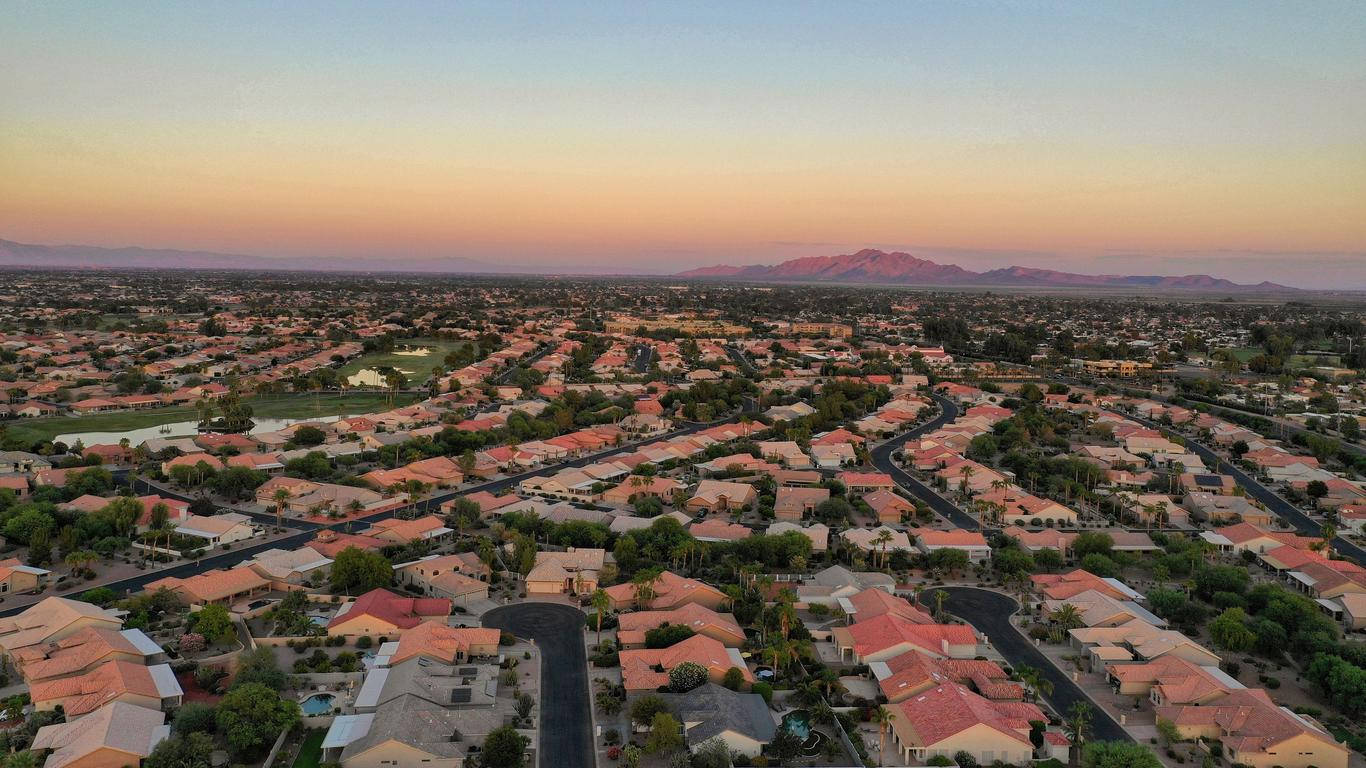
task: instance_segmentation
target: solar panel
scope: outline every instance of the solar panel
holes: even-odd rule
[[[457,688],[451,690],[451,704],[471,703],[472,699],[472,692],[470,688]]]

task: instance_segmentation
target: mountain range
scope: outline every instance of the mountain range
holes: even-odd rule
[[[865,249],[852,254],[798,258],[773,265],[711,266],[678,273],[674,277],[698,279],[727,279],[784,282],[859,283],[935,286],[1049,288],[1110,288],[1160,291],[1202,291],[1236,293],[1292,292],[1300,290],[1269,282],[1241,284],[1203,274],[1179,276],[1089,275],[1019,266],[977,272],[952,264],[941,264],[905,253]],[[47,267],[73,269],[192,269],[205,270],[394,272],[488,274],[645,274],[638,270],[562,267],[555,269],[539,266],[489,263],[457,257],[394,260],[379,258],[270,257],[200,251],[132,247],[110,248],[76,245],[35,245],[0,239],[0,266]]]
[[[1300,289],[1269,282],[1242,284],[1204,274],[1177,276],[1133,275],[1090,275],[1019,266],[976,272],[951,264],[940,264],[905,253],[866,249],[851,254],[797,258],[772,265],[729,266],[720,265],[690,270],[674,275],[681,278],[844,283],[868,283],[945,286],[1018,287],[1072,287],[1127,288],[1160,291],[1217,291],[1245,293],[1286,292]]]
[[[77,245],[41,245],[21,243],[0,239],[0,265],[78,269],[114,268],[119,269],[160,269],[281,271],[406,271],[444,273],[501,273],[533,271],[514,267],[496,266],[464,258],[450,258],[408,261],[397,264],[393,261],[378,258],[268,257],[200,251],[133,247],[108,248]]]

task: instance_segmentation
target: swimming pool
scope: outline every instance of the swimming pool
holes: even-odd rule
[[[301,709],[303,714],[313,716],[327,714],[333,709],[333,703],[335,696],[329,693],[317,693],[309,696],[301,702]]]
[[[804,742],[810,737],[811,731],[809,712],[804,709],[801,709],[790,712],[782,717],[782,727],[797,736]]]

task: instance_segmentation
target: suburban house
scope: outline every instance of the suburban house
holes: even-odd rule
[[[1290,532],[1280,532],[1268,530],[1248,522],[1243,522],[1212,530],[1202,531],[1199,536],[1222,552],[1237,552],[1250,551],[1257,554],[1265,553],[1282,546],[1290,546],[1298,548],[1307,549],[1321,540],[1303,536]]]
[[[769,525],[765,532],[768,536],[775,536],[790,532],[796,532],[806,537],[811,541],[813,553],[822,553],[828,551],[830,528],[822,523],[815,523],[805,526],[795,522],[787,521],[780,521]]]
[[[19,594],[33,592],[46,587],[51,571],[23,564],[18,558],[8,558],[0,562],[0,595],[15,593]]]
[[[29,646],[12,653],[12,662],[26,683],[85,674],[107,661],[118,660],[144,665],[165,661],[165,651],[139,629],[121,630],[98,626],[89,626],[71,635],[49,643]]]
[[[845,487],[848,493],[854,496],[859,496],[881,490],[892,491],[896,486],[890,475],[878,472],[866,472],[844,471],[837,474],[837,478]]]
[[[453,529],[446,526],[443,519],[432,515],[409,520],[394,518],[378,521],[361,534],[382,540],[388,544],[406,544],[419,541],[436,543],[449,539],[454,533]]]
[[[1203,705],[1221,697],[1230,691],[1246,687],[1214,665],[1203,666],[1175,656],[1163,656],[1151,662],[1106,665],[1106,674],[1112,688],[1122,696],[1145,696],[1155,705]]]
[[[717,738],[733,754],[737,753],[750,758],[757,757],[776,734],[777,726],[764,698],[758,694],[733,691],[712,682],[685,693],[671,693],[663,695],[683,726],[685,742],[690,750],[707,741]]]
[[[270,549],[259,553],[244,564],[274,583],[299,585],[306,583],[319,583],[326,578],[333,560],[325,556],[310,545],[293,550]]]
[[[1082,569],[1076,569],[1062,574],[1036,574],[1030,577],[1031,581],[1036,592],[1045,599],[1064,600],[1087,591],[1096,591],[1118,600],[1144,600],[1143,596],[1117,579],[1100,577]]]
[[[45,753],[44,768],[119,768],[130,765],[136,766],[155,749],[156,745],[170,735],[170,726],[165,723],[165,713],[160,710],[116,700],[82,717],[37,729],[31,749],[41,757]]]
[[[432,621],[446,623],[451,613],[452,606],[449,600],[442,598],[424,598],[404,597],[378,587],[352,601],[342,604],[326,626],[329,636],[360,637],[396,636],[424,622]]]
[[[807,516],[813,513],[816,507],[830,498],[829,489],[820,488],[779,487],[776,492],[774,507],[775,518],[779,520],[798,522]]]
[[[898,759],[909,765],[922,765],[934,757],[952,758],[960,752],[966,752],[979,762],[991,763],[998,760],[1010,764],[1028,764],[1033,760],[1034,748],[1030,740],[1031,723],[1048,719],[1035,704],[1017,701],[992,701],[976,694],[962,684],[948,682],[902,700],[893,707],[895,716],[891,724],[892,742],[898,751]]]
[[[251,518],[241,513],[226,512],[221,514],[212,516],[191,515],[175,529],[178,534],[193,536],[205,539],[211,547],[222,545],[250,538],[256,534]]]
[[[757,499],[757,492],[753,486],[743,483],[707,479],[701,481],[691,497],[685,502],[686,509],[691,512],[727,512],[741,509],[753,505]]]
[[[122,630],[122,619],[119,614],[82,601],[53,596],[44,599],[13,616],[0,619],[0,650],[14,655],[19,649],[42,645],[63,639],[90,627]]]
[[[88,714],[113,701],[120,701],[155,710],[163,710],[180,705],[183,692],[168,663],[150,666],[122,660],[109,660],[89,671],[75,676],[42,680],[30,684],[30,693],[35,710],[44,711],[62,707],[68,718]]]
[[[882,589],[869,587],[850,596],[837,598],[837,603],[845,615],[847,625],[891,614],[910,622],[920,624],[931,624],[935,623],[930,615],[909,601]]]
[[[725,542],[739,541],[752,535],[753,531],[746,526],[738,523],[733,523],[721,518],[712,518],[698,522],[695,522],[688,527],[689,533],[698,541]]]
[[[672,610],[691,604],[697,604],[714,611],[723,608],[729,601],[729,597],[718,589],[698,580],[681,576],[671,571],[662,571],[649,589],[653,596],[643,604],[637,598],[637,589],[634,584],[627,582],[603,588],[610,600],[610,609],[618,611],[630,609],[650,609],[656,611]]]
[[[916,512],[914,504],[892,491],[883,489],[862,496],[862,501],[870,507],[879,522],[885,525],[898,524]]]
[[[460,664],[477,657],[497,657],[501,631],[493,628],[471,627],[453,627],[438,621],[426,621],[403,632],[390,652],[386,654],[388,665],[397,665],[416,657],[425,658],[444,664]]]
[[[753,677],[738,649],[725,647],[721,642],[704,635],[694,635],[667,648],[624,650],[619,654],[623,682],[628,692],[652,691],[668,683],[668,671],[685,662],[695,663],[707,669],[712,682],[720,683],[729,669],[738,668],[747,683],[753,683]]]
[[[564,552],[537,552],[533,567],[524,579],[528,594],[562,594],[585,595],[590,594],[598,588],[599,576],[607,557],[605,550],[598,548],[571,548]]]
[[[745,634],[732,615],[728,613],[722,614],[696,603],[689,603],[671,610],[654,610],[623,613],[618,618],[617,639],[624,649],[644,647],[646,632],[664,626],[687,626],[696,634],[709,637],[728,647],[739,647],[745,642]]]
[[[945,683],[955,683],[967,686],[985,698],[997,701],[1020,701],[1023,697],[1023,687],[1012,680],[999,665],[989,660],[939,658],[914,650],[888,659],[869,664],[869,673],[877,682],[879,689],[892,705]]]
[[[867,663],[886,660],[912,650],[919,650],[936,656],[948,658],[973,658],[977,653],[977,636],[971,627],[963,625],[920,624],[890,612],[871,619],[832,629],[832,639],[843,660],[847,659],[855,663]]]
[[[144,589],[148,592],[154,592],[160,589],[169,589],[190,606],[213,604],[231,605],[247,597],[268,591],[271,582],[246,565],[233,568],[213,570],[183,578],[177,577],[168,577],[151,582]]]
[[[1261,528],[1269,528],[1276,518],[1269,512],[1256,505],[1245,497],[1233,495],[1225,495],[1200,491],[1187,492],[1182,505],[1189,511],[1191,518],[1199,522],[1239,522],[1248,523]]]
[[[1207,739],[1221,741],[1232,763],[1263,768],[1347,768],[1350,752],[1313,718],[1277,705],[1263,689],[1231,690],[1225,695],[1202,705],[1170,705],[1155,707],[1157,717],[1171,722],[1184,739]]]
[[[454,604],[461,605],[477,600],[488,600],[489,580],[489,568],[470,553],[440,556],[433,555],[414,561],[393,566],[395,582],[400,585],[417,587],[425,594],[450,599]]]
[[[945,530],[922,529],[917,532],[917,545],[919,550],[927,555],[941,549],[957,549],[966,553],[971,563],[980,563],[989,560],[991,556],[991,549],[985,538],[980,532],[963,530]]]
[[[1116,626],[1083,627],[1069,631],[1073,647],[1084,652],[1092,659],[1094,668],[1101,668],[1110,663],[1123,663],[1134,660],[1151,661],[1164,656],[1175,656],[1203,666],[1217,666],[1221,660],[1218,656],[1181,633],[1173,630],[1159,628],[1138,618]]]
[[[885,525],[874,528],[851,528],[842,532],[840,536],[847,544],[865,552],[891,553],[900,551],[907,552],[912,551],[913,545],[905,532],[896,530]]]

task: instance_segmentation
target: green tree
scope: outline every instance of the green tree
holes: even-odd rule
[[[693,690],[706,683],[708,679],[708,673],[706,668],[694,662],[683,662],[669,671],[669,687],[671,691],[681,693]]]
[[[525,763],[525,751],[528,743],[527,739],[510,726],[502,726],[491,731],[486,737],[481,751],[483,768],[521,768]]]
[[[1245,651],[1252,647],[1257,638],[1247,625],[1246,614],[1242,608],[1232,607],[1224,611],[1210,623],[1209,627],[1211,636],[1216,645],[1222,649],[1235,653]]]
[[[201,702],[187,702],[176,712],[173,722],[173,730],[179,734],[198,733],[213,734],[216,729],[216,716],[215,709],[212,705]]]
[[[670,711],[669,705],[661,696],[654,694],[647,694],[635,700],[632,704],[630,710],[631,721],[641,726],[649,726],[657,713]]]
[[[1162,768],[1162,763],[1151,748],[1136,743],[1112,741],[1097,741],[1086,745],[1083,755],[1083,765],[1087,768]]]
[[[680,723],[670,713],[660,712],[655,715],[652,721],[649,735],[645,747],[646,752],[650,754],[668,753],[683,747],[684,742]]]
[[[293,727],[300,717],[298,702],[281,697],[276,691],[258,682],[234,687],[218,702],[216,717],[218,728],[233,755],[240,760],[253,760],[260,757],[281,732]]]
[[[279,667],[276,657],[271,648],[264,647],[238,655],[239,664],[236,677],[233,682],[234,687],[250,684],[260,684],[275,690],[283,690],[287,682],[287,676]]]
[[[332,591],[349,594],[367,592],[375,588],[386,587],[392,583],[393,571],[389,561],[380,554],[363,550],[353,546],[344,549],[337,554],[329,574],[329,581]]]
[[[192,614],[193,631],[204,636],[209,642],[217,644],[230,644],[236,637],[236,630],[227,608],[219,604],[211,604]]]
[[[143,768],[210,768],[214,743],[212,738],[204,732],[195,731],[191,732],[179,732],[159,742],[152,752],[142,763]]]

